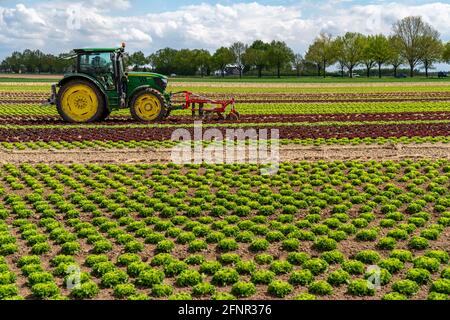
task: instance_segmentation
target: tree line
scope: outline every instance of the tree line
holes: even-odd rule
[[[285,72],[290,73],[295,72],[297,76],[314,73],[320,76],[327,77],[327,68],[337,66],[343,78],[346,74],[353,78],[355,68],[363,67],[367,72],[368,77],[372,74],[372,70],[377,68],[379,78],[384,74],[383,68],[391,68],[395,77],[400,67],[407,64],[412,78],[417,67],[423,67],[428,78],[429,72],[437,62],[450,62],[450,42],[445,44],[441,41],[439,32],[418,16],[411,16],[398,21],[394,24],[390,35],[365,35],[355,32],[348,32],[344,35],[335,37],[327,33],[321,33],[309,47],[305,54],[296,53],[283,41],[265,42],[259,39],[248,45],[238,41],[229,47],[220,47],[213,53],[203,49],[180,49],[164,48],[148,56],[141,51],[126,55],[126,64],[137,70],[149,70],[168,75],[174,74],[186,76],[198,75],[202,76],[209,75],[217,71],[223,78],[231,66],[241,77],[245,74],[253,73],[262,78],[263,71],[272,70],[278,78]],[[72,62],[64,59],[68,54],[53,55],[27,49],[23,52],[15,52],[0,63],[0,71],[6,72],[49,73],[61,73],[71,66]]]
[[[0,65],[0,71],[6,72],[23,73],[63,73],[72,65],[72,61],[65,59],[66,54],[61,54],[56,56],[51,54],[46,54],[39,50],[33,50],[27,49],[22,52],[13,52],[12,55],[4,59]]]

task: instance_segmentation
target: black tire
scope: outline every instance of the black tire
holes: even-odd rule
[[[104,121],[110,116],[111,112],[112,111],[107,108],[106,107],[103,113],[99,119],[97,120],[100,121]]]
[[[135,94],[131,100],[129,105],[131,114],[134,120],[141,122],[156,122],[164,120],[168,115],[170,111],[162,94],[157,90],[150,88],[142,90]],[[141,117],[138,113],[136,107],[136,102],[142,95],[152,95],[158,99],[161,105],[161,109],[158,115],[154,119],[150,120]]]
[[[64,84],[57,94],[56,104],[57,106],[57,111],[64,121],[71,123],[90,123],[99,121],[104,114],[106,109],[105,102],[104,98],[102,94],[95,84],[85,80],[73,80]],[[90,87],[94,92],[97,98],[98,104],[97,110],[95,114],[90,118],[86,120],[79,121],[70,117],[70,115],[66,114],[63,109],[61,104],[61,100],[65,92],[69,89],[76,85],[84,85]]]

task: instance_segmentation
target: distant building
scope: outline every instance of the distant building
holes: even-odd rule
[[[227,76],[239,76],[240,73],[239,66],[235,65],[227,65],[224,71],[224,75]],[[216,76],[221,76],[222,74],[221,70],[217,70],[212,73]]]

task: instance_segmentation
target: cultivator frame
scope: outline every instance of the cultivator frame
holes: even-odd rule
[[[172,106],[171,110],[191,110],[192,114],[192,117],[199,117],[203,120],[208,120],[212,118],[214,114],[219,118],[216,120],[221,120],[238,121],[240,117],[240,113],[236,111],[234,98],[227,100],[216,100],[212,99],[193,93],[189,91],[181,91],[179,92],[171,93],[171,100],[175,97],[179,96],[183,96],[185,100],[184,104],[177,106]],[[229,114],[225,115],[226,111],[229,106],[232,106]],[[211,108],[205,108],[205,105],[211,105]]]

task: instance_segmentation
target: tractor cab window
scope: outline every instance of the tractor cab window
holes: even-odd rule
[[[114,68],[113,63],[111,57],[111,53],[91,53],[89,54],[81,55],[79,62],[79,71],[90,75],[105,83],[105,87],[109,88],[114,87]]]

